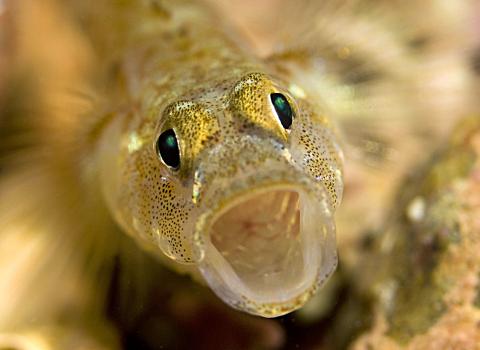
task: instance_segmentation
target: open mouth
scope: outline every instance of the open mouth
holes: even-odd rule
[[[334,269],[337,255],[325,254],[326,243],[333,237],[333,250],[335,250],[334,239],[330,227],[326,225],[321,206],[314,196],[300,188],[279,187],[257,190],[247,195],[243,195],[224,206],[212,219],[208,229],[209,240],[207,243],[203,273],[207,281],[224,300],[237,307],[253,313],[265,316],[278,316],[296,309],[305,302],[305,294],[313,292],[319,284],[319,280],[329,259]]]
[[[298,193],[287,190],[274,190],[252,196],[232,206],[217,218],[212,227],[210,234],[211,242],[242,283],[246,289],[261,294],[263,298],[271,300],[280,298],[279,291],[284,290],[290,290],[299,284],[303,271],[303,251],[300,236],[300,206]]]

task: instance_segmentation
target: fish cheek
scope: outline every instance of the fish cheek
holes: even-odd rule
[[[143,242],[161,251],[170,258],[181,263],[193,263],[195,259],[191,245],[193,228],[192,224],[193,206],[186,196],[181,184],[165,171],[157,158],[149,152],[145,151],[138,155],[134,171],[129,171],[130,175],[125,195],[125,199],[131,218],[132,234]]]
[[[311,116],[313,112],[305,107],[303,111],[296,120],[297,124],[291,134],[292,156],[296,163],[300,165],[315,181],[322,184],[328,194],[333,209],[337,208],[340,203],[343,191],[343,170],[341,149],[337,143],[335,134],[328,124],[313,122]]]

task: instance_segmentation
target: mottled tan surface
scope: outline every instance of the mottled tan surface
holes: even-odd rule
[[[480,348],[480,196],[480,117],[473,117],[463,121],[451,138],[449,143],[426,167],[404,184],[403,189],[398,196],[399,212],[393,213],[394,218],[386,224],[386,228],[375,241],[371,253],[366,256],[358,272],[359,282],[368,292],[373,294],[376,301],[374,308],[375,319],[371,330],[362,335],[352,348],[357,349],[448,349],[468,350]]]

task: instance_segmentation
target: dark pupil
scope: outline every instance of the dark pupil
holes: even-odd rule
[[[157,150],[163,161],[167,165],[173,168],[178,168],[180,161],[180,157],[178,143],[176,138],[175,133],[172,129],[168,129],[161,134],[157,142]]]
[[[289,129],[292,123],[293,119],[293,113],[290,105],[287,99],[283,94],[278,93],[274,93],[270,95],[272,103],[274,107],[278,117],[282,125],[285,129]]]

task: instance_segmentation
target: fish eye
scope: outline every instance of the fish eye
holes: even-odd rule
[[[175,133],[173,129],[168,129],[161,133],[156,143],[157,153],[160,157],[163,162],[169,167],[175,170],[179,168],[180,164],[180,153],[177,139]]]
[[[279,93],[272,93],[270,96],[271,101],[275,110],[277,116],[280,122],[285,129],[290,129],[291,125],[293,121],[293,112],[291,107],[287,99],[283,94]]]

